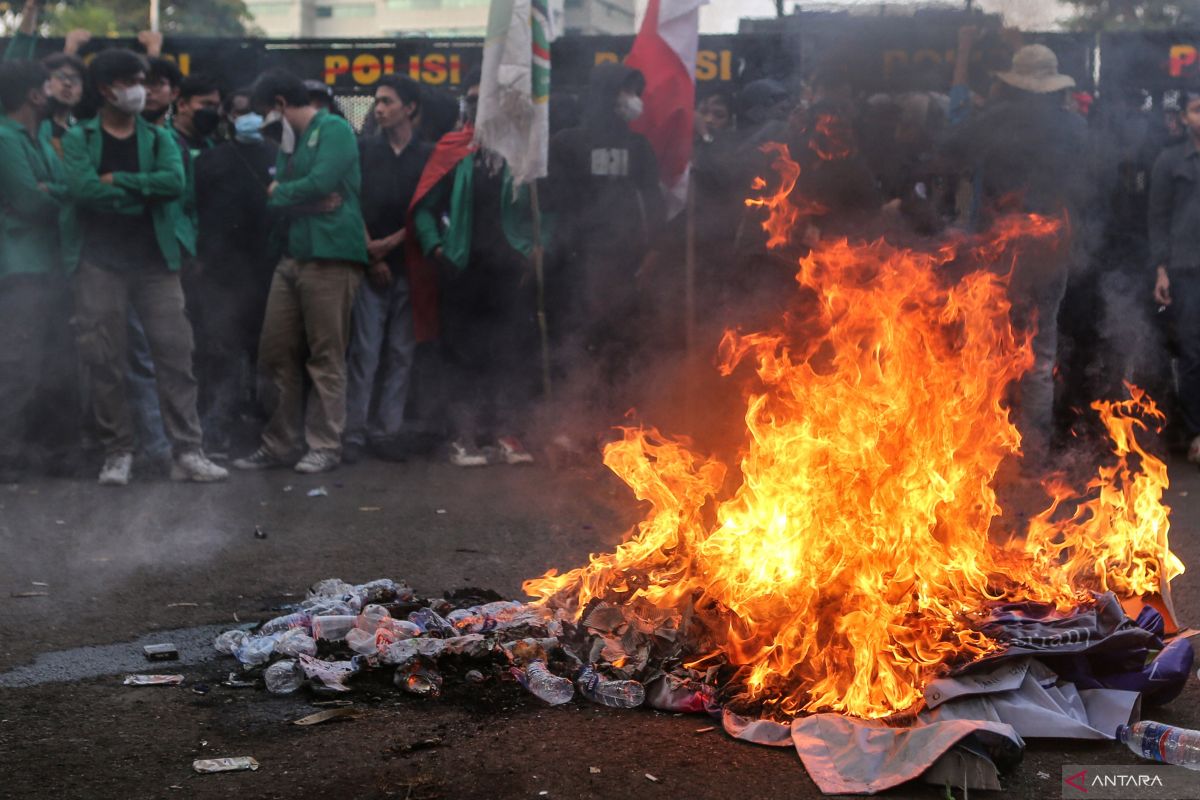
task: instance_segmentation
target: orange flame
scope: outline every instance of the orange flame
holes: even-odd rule
[[[724,376],[744,375],[748,382],[738,487],[724,493],[727,466],[651,429],[629,429],[605,450],[604,462],[650,507],[644,519],[614,553],[593,556],[585,567],[525,582],[526,592],[575,616],[593,599],[686,611],[705,624],[695,652],[699,663],[721,658],[744,668],[742,679],[749,696],[782,716],[826,710],[877,718],[916,706],[925,683],[944,665],[977,657],[998,646],[977,630],[981,616],[993,602],[1035,598],[1067,608],[1089,600],[1087,591],[1108,589],[1135,595],[1159,590],[1184,568],[1167,548],[1166,466],[1137,444],[1138,412],[1160,420],[1158,410],[1136,389],[1130,402],[1096,405],[1114,439],[1118,465],[1102,469],[1070,520],[1054,521],[1059,508],[1080,498],[1059,486],[1052,507],[1034,522],[1024,542],[993,545],[988,533],[1000,513],[993,482],[1003,459],[1018,453],[1021,439],[1005,404],[1005,390],[1032,366],[1031,334],[1013,330],[1007,290],[1012,268],[1027,250],[1057,247],[1062,225],[1056,220],[1035,216],[1005,220],[989,238],[922,253],[878,243],[826,242],[800,261],[796,282],[820,300],[816,312],[786,314],[775,330],[746,334],[727,332],[720,346],[718,366]],[[787,202],[799,171],[781,146],[775,151],[784,176],[778,195],[762,202],[773,242],[782,244],[805,214]]]

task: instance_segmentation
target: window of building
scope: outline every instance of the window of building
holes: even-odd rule
[[[267,16],[285,14],[292,10],[295,4],[291,2],[251,2],[247,4],[247,8],[251,15],[256,18]]]
[[[316,6],[316,18],[359,18],[373,16],[375,12],[375,5],[366,3],[349,4],[328,6]]]

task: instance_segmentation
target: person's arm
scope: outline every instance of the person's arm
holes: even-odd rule
[[[144,30],[139,32],[137,36],[137,41],[145,48],[147,57],[152,58],[161,57],[164,38],[162,33],[157,31]]]
[[[0,141],[0,197],[4,198],[5,211],[29,223],[51,221],[57,218],[61,205],[53,193],[58,187],[40,183],[31,169],[20,142],[4,136]]]
[[[3,56],[3,62],[16,61],[34,61],[37,42],[37,24],[41,7],[41,0],[26,0],[23,8],[21,21]]]
[[[75,29],[68,32],[65,37],[63,51],[65,54],[74,56],[78,54],[79,50],[91,40],[92,36],[91,32],[85,29]]]
[[[440,211],[444,208],[455,170],[451,170],[443,179],[426,194],[417,205],[413,213],[413,227],[420,250],[425,256],[430,256],[443,246],[444,242],[439,222]]]
[[[77,127],[68,132],[62,139],[63,151],[63,169],[70,198],[76,203],[84,207],[102,210],[115,210],[123,203],[128,201],[128,195],[124,190],[103,182],[89,157],[87,142],[82,128]]]
[[[358,148],[353,131],[348,124],[329,124],[322,127],[312,168],[306,176],[295,180],[278,182],[270,197],[269,206],[277,208],[307,204],[323,200],[336,192],[347,174],[353,171],[358,161]]]
[[[164,129],[151,128],[152,135],[156,137],[155,150],[156,156],[152,171],[146,172],[121,172],[113,173],[112,180],[114,186],[125,190],[140,200],[164,199],[169,200],[181,197],[184,192],[186,182],[181,155],[172,135]]]

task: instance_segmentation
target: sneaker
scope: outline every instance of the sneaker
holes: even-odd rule
[[[106,458],[98,479],[99,484],[105,486],[126,486],[130,482],[133,458],[131,453],[118,453],[109,455]]]
[[[450,463],[459,467],[478,467],[487,466],[489,462],[485,454],[472,444],[460,439],[450,443]]]
[[[519,439],[514,436],[505,436],[499,438],[497,442],[505,462],[510,465],[527,464],[532,464],[534,460],[533,456],[527,451]]]
[[[206,483],[224,481],[230,476],[228,470],[213,463],[200,451],[191,451],[181,455],[175,459],[171,469],[171,479],[175,481],[186,481]]]
[[[330,450],[319,450],[315,449],[310,451],[295,465],[294,469],[297,473],[308,474],[317,474],[332,471],[341,463],[341,458],[337,452]]]
[[[260,447],[250,455],[236,460],[232,463],[234,467],[241,470],[262,470],[286,466],[286,463],[272,454],[264,447]]]
[[[1194,464],[1200,464],[1200,436],[1193,439],[1190,445],[1187,456],[1188,461]]]

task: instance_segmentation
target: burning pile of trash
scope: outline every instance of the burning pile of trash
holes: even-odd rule
[[[569,702],[576,694],[602,705],[631,709],[647,702],[656,709],[693,712],[716,708],[713,676],[685,669],[678,664],[686,651],[679,635],[681,619],[648,606],[624,608],[596,602],[579,625],[566,621],[539,606],[501,599],[475,605],[479,595],[464,592],[437,599],[419,599],[408,585],[386,578],[355,585],[334,578],[315,583],[295,609],[249,630],[238,628],[219,634],[214,644],[217,651],[235,657],[243,667],[242,679],[260,672],[269,693],[290,695],[306,685],[318,692],[349,692],[356,675],[392,669],[396,687],[413,695],[437,697],[448,674],[470,683],[513,679],[535,696],[552,705]]]

